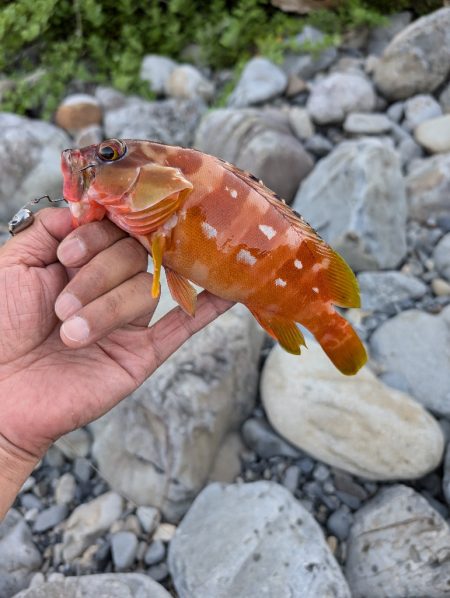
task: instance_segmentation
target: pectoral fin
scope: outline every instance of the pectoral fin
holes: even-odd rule
[[[187,279],[175,272],[167,268],[166,267],[165,272],[170,292],[172,297],[188,315],[193,316],[195,315],[197,296],[196,290],[194,288]]]
[[[162,235],[156,234],[158,235],[154,235],[151,241],[151,246],[154,270],[153,274],[152,293],[152,298],[157,298],[159,294],[160,290],[160,279],[162,262],[166,241],[165,237]]]
[[[257,311],[250,308],[250,310],[255,318],[271,337],[278,341],[283,348],[290,353],[299,355],[301,346],[306,346],[304,336],[294,321],[278,316]]]

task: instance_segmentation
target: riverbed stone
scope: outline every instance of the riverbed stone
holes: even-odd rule
[[[56,124],[73,134],[92,125],[99,125],[102,120],[102,109],[98,99],[94,96],[87,94],[73,94],[63,99],[56,112],[55,117]]]
[[[433,258],[436,268],[440,274],[450,282],[450,233],[445,234],[436,246],[433,253]]]
[[[441,153],[450,152],[450,114],[427,120],[418,125],[415,131],[415,138],[419,144],[431,153]]]
[[[352,113],[347,116],[343,126],[344,130],[348,133],[356,135],[378,135],[389,132],[392,127],[392,123],[388,117],[380,113]]]
[[[165,91],[166,83],[173,71],[176,67],[177,63],[168,57],[154,54],[145,55],[141,64],[140,74],[140,78],[145,81],[148,81],[150,88],[155,94],[162,95]]]
[[[347,585],[318,525],[307,511],[285,488],[270,482],[257,482],[243,485],[229,485],[211,484],[198,497],[178,528],[170,546],[168,563],[177,592],[181,598],[193,596],[200,598],[239,596],[250,598],[259,598],[263,596],[276,596],[280,598],[315,598],[319,596],[350,597]]]
[[[345,377],[334,367],[318,344],[312,340],[307,340],[308,349],[303,350],[300,357],[290,355],[277,346],[271,352],[264,366],[261,383],[261,396],[269,420],[278,433],[293,444],[326,463],[362,477],[374,480],[403,479],[417,478],[434,469],[440,462],[443,450],[443,435],[438,423],[412,397],[382,384],[366,366],[355,377]]]
[[[408,130],[413,131],[419,124],[442,115],[442,110],[440,105],[432,95],[428,94],[420,94],[408,99],[404,104],[405,120],[403,124]]]
[[[427,286],[419,278],[396,271],[384,271],[382,272],[361,272],[358,276],[358,281],[360,286],[361,298],[361,303],[363,311],[376,311],[383,312],[391,305],[405,301],[409,299],[419,299],[424,296],[427,291]]]
[[[203,75],[195,66],[188,64],[176,66],[171,72],[165,83],[165,91],[167,95],[175,98],[191,100],[200,99],[205,101],[209,101],[213,98],[215,90],[214,84],[203,76]]]
[[[262,103],[280,95],[284,93],[288,83],[288,77],[282,70],[268,59],[260,57],[255,57],[248,62],[243,71],[236,87],[230,96],[228,102],[229,107],[239,108]]]
[[[425,222],[430,218],[435,218],[450,216],[450,153],[446,153],[415,161],[411,164],[406,181],[407,195],[409,207],[409,216],[420,221]]]

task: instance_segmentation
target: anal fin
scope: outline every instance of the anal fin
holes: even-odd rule
[[[165,268],[166,277],[170,292],[172,297],[178,304],[188,315],[193,316],[195,315],[197,297],[197,293],[195,289],[188,280],[179,274],[167,268]]]
[[[152,293],[152,297],[156,299],[159,295],[160,289],[160,279],[162,262],[166,241],[165,237],[162,235],[156,233],[151,240],[151,247],[153,262],[154,269],[153,274]]]
[[[287,352],[298,355],[301,353],[301,346],[306,346],[304,336],[294,321],[275,315],[259,312],[251,308],[249,308],[254,317],[269,335],[280,343],[280,344]]]

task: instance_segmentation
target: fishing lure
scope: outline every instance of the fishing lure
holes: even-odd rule
[[[175,301],[190,315],[195,315],[196,295],[192,282],[225,299],[245,304],[263,328],[290,353],[299,354],[305,340],[297,322],[310,330],[337,368],[345,374],[355,374],[367,359],[366,351],[352,327],[333,307],[360,307],[360,298],[356,278],[344,260],[325,243],[309,225],[270,190],[251,175],[224,161],[196,150],[165,145],[151,141],[111,139],[82,149],[67,149],[62,154],[62,169],[64,177],[64,197],[68,200],[75,226],[107,217],[142,243],[152,256],[154,267],[152,296],[159,296],[160,269],[164,266],[170,292]]]

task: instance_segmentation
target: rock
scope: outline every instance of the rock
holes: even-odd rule
[[[324,135],[316,134],[309,138],[306,142],[304,146],[307,151],[311,153],[320,158],[325,156],[330,153],[333,149],[333,145]]]
[[[242,428],[242,435],[244,440],[248,447],[254,451],[257,455],[264,459],[268,459],[275,456],[281,456],[293,458],[297,458],[301,456],[297,448],[290,445],[277,435],[264,420],[256,419],[248,419],[244,424]]]
[[[439,100],[443,113],[450,113],[450,81],[443,90],[439,96]]]
[[[60,170],[60,152],[71,145],[69,138],[64,131],[53,125],[42,121],[33,120],[7,113],[0,113],[0,170],[2,174],[0,182],[0,221],[7,222],[22,206],[33,198],[45,194],[56,197],[61,195],[62,185],[62,176]]]
[[[40,533],[44,532],[53,528],[60,523],[67,517],[68,513],[68,509],[66,505],[53,505],[48,508],[40,512],[34,524],[33,529],[34,533]]]
[[[159,564],[151,566],[147,571],[148,575],[156,581],[162,581],[168,577],[169,573],[167,565],[165,562]]]
[[[128,97],[124,94],[112,88],[102,86],[98,86],[95,91],[95,96],[99,102],[102,107],[104,111],[114,110],[124,106],[127,102]]]
[[[146,101],[136,97],[129,97],[125,105],[118,108],[109,110],[105,113],[104,120],[105,134],[107,138],[122,138],[149,139],[167,144],[186,146],[192,145],[193,136],[201,116],[206,109],[205,104],[200,100],[187,100],[173,99],[151,102]]]
[[[136,535],[134,533],[127,531],[123,531],[112,534],[111,539],[111,546],[112,558],[114,565],[116,571],[124,571],[132,566],[136,557],[138,542]]]
[[[330,67],[337,58],[337,51],[335,47],[324,48],[319,52],[303,51],[304,47],[308,48],[319,47],[324,43],[325,37],[321,31],[307,25],[303,29],[292,41],[298,45],[299,50],[286,52],[282,68],[286,72],[289,77],[297,77],[304,80],[311,79],[317,72],[324,71]]]
[[[98,125],[91,125],[91,126],[84,128],[77,132],[74,139],[74,146],[80,148],[95,144],[99,144],[103,139],[103,132],[102,128]]]
[[[314,126],[312,122],[306,109],[295,106],[292,106],[289,111],[289,123],[296,136],[301,140],[309,139],[313,136],[315,131]]]
[[[378,598],[382,596],[425,596],[429,598],[440,598],[448,594],[448,582],[450,571],[448,556],[450,552],[450,533],[447,523],[429,504],[424,498],[410,488],[400,485],[384,489],[357,513],[348,540],[348,552],[345,572],[354,598]]]
[[[442,216],[448,216],[450,213],[450,153],[446,154],[438,155],[414,162],[411,166],[406,181],[407,194],[409,206],[409,216],[420,221],[425,222],[430,218],[438,218]]]
[[[414,141],[412,137],[408,137],[401,140],[397,148],[400,158],[402,166],[406,166],[414,160],[418,159],[423,157],[423,151],[421,147]]]
[[[172,524],[168,523],[161,523],[157,529],[153,537],[156,542],[160,540],[168,544],[173,538],[175,534],[176,530],[176,526]]]
[[[442,110],[439,104],[434,97],[428,94],[419,94],[407,100],[404,105],[405,120],[404,125],[409,131],[412,131],[421,123],[442,115]]]
[[[55,500],[58,505],[65,505],[70,504],[74,500],[76,489],[76,482],[74,476],[70,473],[65,473],[58,481],[55,490]]]
[[[443,490],[445,498],[448,504],[450,504],[450,444],[447,444],[446,452],[445,456],[443,472]]]
[[[371,83],[365,77],[354,74],[340,73],[333,73],[321,79],[312,85],[312,90],[307,103],[307,110],[315,122],[322,125],[342,122],[350,112],[371,112],[375,107],[376,96]]]
[[[261,383],[261,397],[269,420],[278,433],[295,445],[321,461],[367,479],[380,480],[417,478],[434,469],[440,462],[443,449],[443,435],[438,423],[418,404],[410,397],[381,383],[367,367],[362,370],[354,377],[344,377],[334,367],[316,341],[308,340],[308,349],[303,351],[300,358],[286,353],[277,345],[271,352],[264,366]]]
[[[450,346],[448,342],[450,331],[450,305],[437,315],[432,315],[416,310],[410,310],[403,312],[381,325],[371,337],[371,347],[374,359],[385,373],[394,373],[402,382],[405,388],[423,405],[439,414],[450,416],[450,370],[448,366],[450,358]]]
[[[430,152],[433,153],[441,153],[450,152],[450,114],[431,119],[421,123],[415,130],[415,137],[418,143]]]
[[[160,562],[165,558],[165,544],[160,540],[152,542],[152,543],[147,550],[144,557],[144,561],[147,566],[151,566]]]
[[[327,521],[327,527],[330,533],[337,537],[340,541],[344,541],[347,539],[351,526],[353,522],[353,516],[350,512],[349,508],[345,505],[343,505],[331,514]]]
[[[275,6],[286,12],[293,12],[301,14],[307,14],[310,12],[320,9],[333,8],[339,5],[341,0],[271,0],[271,3]]]
[[[93,452],[101,472],[112,486],[138,504],[154,506],[162,510],[167,519],[177,521],[206,482],[220,444],[228,431],[239,426],[252,407],[257,385],[257,366],[263,333],[250,314],[241,306],[226,313],[191,339],[130,397],[94,425],[95,442]]]
[[[161,95],[164,93],[166,84],[170,76],[178,64],[169,58],[164,56],[156,55],[146,55],[143,59],[140,72],[140,78],[145,81],[149,82],[150,89],[156,94]]]
[[[0,596],[3,598],[10,598],[21,590],[27,587],[35,571],[40,567],[42,560],[40,553],[32,541],[32,536],[29,527],[21,516],[17,510],[10,509],[6,515],[4,520],[0,524]]]
[[[170,594],[159,584],[146,575],[138,573],[107,573],[105,574],[75,576],[52,582],[47,582],[35,588],[30,588],[19,593],[13,598],[82,598],[128,598],[171,598]]]
[[[381,56],[383,52],[394,37],[410,24],[412,17],[411,12],[400,12],[389,17],[387,24],[373,28],[370,32],[368,46],[367,50],[370,55]]]
[[[358,281],[360,286],[361,296],[361,303],[363,311],[377,311],[381,312],[386,311],[391,304],[399,303],[409,299],[419,299],[424,296],[427,290],[427,286],[418,278],[395,271],[386,271],[382,272],[363,272],[358,275]]]
[[[232,596],[249,598],[266,596],[300,598],[315,598],[319,596],[350,597],[346,582],[326,543],[318,524],[300,503],[283,487],[271,482],[257,482],[249,484],[224,486],[217,484],[210,485],[199,495],[179,527],[170,547],[168,563],[174,584],[180,598],[190,597],[203,598]],[[275,573],[267,575],[268,570]]]
[[[396,123],[398,123],[402,120],[404,113],[405,103],[401,101],[399,101],[394,103],[387,109],[386,113],[389,118]]]
[[[354,270],[367,270],[396,267],[406,254],[406,208],[405,187],[398,156],[389,141],[373,138],[363,138],[342,143],[336,147],[332,153],[318,163],[315,169],[302,184],[292,205],[348,262]]]
[[[415,21],[394,38],[385,50],[375,70],[375,82],[382,94],[391,99],[404,99],[419,93],[429,93],[435,90],[440,84],[444,82],[450,70],[450,8],[443,8]]]
[[[240,110],[221,109],[208,113],[201,123],[196,135],[195,146],[200,150],[235,164],[241,169],[249,171],[255,176],[263,179],[264,183],[287,201],[291,201],[300,183],[313,167],[313,162],[300,143],[292,134],[286,114],[276,110],[265,111],[252,109]]]
[[[236,87],[230,96],[228,101],[228,105],[235,108],[244,107],[265,102],[283,94],[287,86],[288,80],[287,76],[281,69],[266,58],[256,57],[248,62],[244,69]]]
[[[92,465],[88,459],[82,458],[77,457],[74,461],[73,466],[73,471],[75,478],[81,482],[87,482],[90,478],[93,471]]]
[[[55,121],[57,125],[72,133],[79,131],[93,125],[99,125],[102,120],[102,110],[99,101],[93,96],[86,94],[75,94],[65,97],[57,109],[55,116]]]
[[[440,278],[435,278],[434,280],[433,278],[431,285],[433,292],[436,296],[449,296],[450,294],[450,283]]]
[[[78,428],[67,434],[66,434],[56,441],[56,445],[69,460],[74,460],[77,458],[86,458],[90,453],[92,442],[91,436],[87,430],[82,428]]]
[[[241,471],[241,467],[240,454],[244,447],[243,443],[239,434],[235,432],[231,432],[226,436],[219,449],[209,475],[208,481],[212,481],[226,483],[232,483]]]
[[[436,268],[441,275],[449,281],[450,281],[450,233],[447,233],[439,242],[434,249],[433,258]]]
[[[172,71],[165,84],[165,90],[166,94],[174,98],[189,100],[202,99],[200,100],[209,101],[214,97],[215,88],[213,83],[207,80],[198,69],[191,65],[187,64],[175,67]]]
[[[383,114],[380,113],[376,114],[352,113],[347,116],[343,126],[344,130],[348,133],[360,135],[378,135],[389,132],[392,127],[391,121]]]
[[[113,522],[119,518],[122,512],[123,501],[121,496],[113,492],[107,492],[97,498],[79,506],[73,511],[66,523],[66,528],[63,539],[63,555],[66,562],[70,562],[79,555],[91,544],[99,537],[109,529]]]
[[[155,507],[149,507],[141,506],[137,508],[136,514],[143,529],[147,534],[151,535],[159,525],[161,519],[160,512]]]

